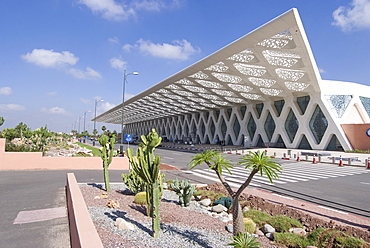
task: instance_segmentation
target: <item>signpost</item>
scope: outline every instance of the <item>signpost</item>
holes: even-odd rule
[[[126,134],[124,135],[124,139],[127,143],[128,141],[128,149],[129,147],[129,143],[133,141],[133,135],[131,134]]]

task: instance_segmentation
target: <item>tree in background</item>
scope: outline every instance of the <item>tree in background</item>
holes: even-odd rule
[[[2,126],[5,121],[6,120],[2,117],[0,117],[0,126]]]
[[[235,193],[223,176],[224,169],[231,173],[230,169],[234,167],[230,160],[225,158],[220,152],[213,150],[208,150],[204,152],[196,154],[188,164],[191,169],[201,164],[205,163],[209,168],[215,172],[221,182],[228,192],[232,199],[233,230],[233,235],[238,235],[238,233],[245,233],[242,210],[239,201],[239,197],[243,191],[250,183],[255,174],[260,173],[261,176],[266,175],[271,183],[273,179],[279,177],[277,173],[282,171],[282,168],[280,164],[272,160],[271,157],[266,156],[266,152],[251,152],[240,159],[239,165],[245,165],[245,168],[250,170],[250,174],[245,181]]]

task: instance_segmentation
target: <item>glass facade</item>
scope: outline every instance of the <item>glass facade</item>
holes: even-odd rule
[[[326,149],[326,150],[333,151],[343,151],[343,148],[340,143],[336,136],[337,135],[332,135],[332,136],[329,143],[328,144],[328,145]]]
[[[276,127],[275,123],[270,113],[271,112],[269,112],[264,125],[264,129],[268,138],[269,143],[271,140]]]
[[[289,138],[290,142],[292,143],[294,139],[296,134],[299,127],[299,123],[292,109],[290,109],[289,113],[285,122],[285,129]]]
[[[279,117],[283,109],[285,102],[285,100],[277,100],[279,101],[274,101],[274,106],[278,114]]]
[[[324,114],[318,105],[317,105],[313,114],[310,120],[309,125],[311,131],[314,136],[317,143],[318,144],[321,142],[322,138],[323,137],[328,126],[328,122]]]
[[[258,118],[262,117],[261,116],[262,110],[263,112],[264,104],[262,103],[258,103],[260,104],[256,104],[256,108],[255,106]]]
[[[240,124],[238,120],[238,118],[235,118],[233,125],[233,130],[235,137],[238,137],[240,132]]]
[[[298,148],[299,149],[303,149],[312,150],[312,148],[307,139],[305,135],[303,135],[299,145]]]
[[[256,132],[257,127],[252,114],[250,114],[250,116],[247,126],[247,130],[251,140],[253,140],[255,132]]]
[[[303,116],[305,112],[310,101],[310,96],[304,96],[300,97],[297,97],[297,103],[300,110],[301,110],[301,113]]]

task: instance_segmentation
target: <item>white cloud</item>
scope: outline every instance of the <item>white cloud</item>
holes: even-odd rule
[[[134,94],[129,93],[125,93],[125,101],[135,96]]]
[[[82,79],[93,80],[102,78],[101,74],[98,72],[89,67],[87,67],[85,71],[78,69],[74,68],[70,68],[67,72],[77,78]]]
[[[0,89],[0,95],[8,95],[12,94],[12,89],[9,87],[3,87],[1,88]]]
[[[22,111],[26,110],[25,106],[17,104],[0,104],[0,111]]]
[[[105,101],[101,103],[100,106],[98,104],[97,109],[97,115],[101,115],[100,114],[105,112],[116,106],[117,105],[107,102],[106,103]]]
[[[127,62],[122,60],[123,59],[117,58],[111,58],[110,60],[110,64],[112,68],[121,70],[121,71],[125,69]]]
[[[52,96],[58,95],[57,94],[57,92],[48,92],[47,95]]]
[[[120,42],[119,38],[117,37],[112,37],[107,40],[112,43],[119,44]]]
[[[62,108],[58,107],[54,107],[49,109],[45,108],[42,108],[41,111],[49,114],[65,115],[72,115],[69,112]]]
[[[127,44],[123,47],[127,49],[131,47],[135,47],[141,52],[156,57],[170,59],[181,60],[185,60],[189,59],[191,55],[195,54],[200,52],[200,48],[193,47],[190,42],[184,40],[178,41],[180,40],[173,41],[173,44],[164,43],[162,44],[157,44],[141,39],[133,46]]]
[[[54,67],[62,67],[66,66],[75,65],[79,59],[79,58],[69,51],[55,52],[53,50],[37,49],[33,49],[31,53],[28,53],[24,55],[21,55],[22,59],[30,63],[36,64],[36,65],[49,68]]]
[[[180,0],[172,0],[174,1],[167,0],[166,1],[160,0],[137,0],[133,2],[133,4],[134,8],[139,10],[154,11],[158,12],[164,9],[176,8],[180,6],[182,1]]]
[[[80,101],[85,104],[88,105],[88,104],[92,104],[92,101],[90,99],[80,98]]]
[[[134,9],[128,7],[122,4],[117,3],[113,0],[80,0],[79,3],[85,5],[92,10],[93,13],[96,14],[100,15],[104,18],[106,19],[115,21],[126,20],[136,15]]]
[[[122,49],[126,52],[130,52],[134,47],[135,46],[128,44],[124,44],[126,45],[123,45]]]
[[[349,31],[355,29],[365,29],[370,28],[370,0],[354,0],[349,4],[352,6],[341,6],[333,12],[333,17],[335,21],[332,24],[339,27],[344,31]]]

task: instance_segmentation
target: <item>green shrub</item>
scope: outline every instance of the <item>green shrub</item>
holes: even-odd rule
[[[256,224],[252,219],[248,218],[243,218],[245,229],[245,231],[251,234],[255,233],[256,229]]]
[[[147,205],[146,196],[146,192],[140,192],[136,194],[134,198],[134,203],[140,205]]]
[[[278,232],[289,232],[287,231],[291,228],[303,228],[303,225],[297,220],[284,215],[274,215],[276,216],[272,216],[269,222],[269,224],[273,226],[276,230]]]
[[[353,150],[348,150],[345,152],[350,153],[370,153],[370,150],[361,150],[355,149]]]
[[[315,243],[305,237],[301,236],[297,234],[291,233],[276,233],[278,232],[274,233],[274,240],[277,245],[281,246],[299,248],[303,248],[311,245],[311,246],[315,244]]]
[[[261,227],[265,224],[270,222],[271,216],[268,214],[266,212],[252,209],[248,210],[250,211],[243,212],[244,217],[252,219],[259,227]]]

